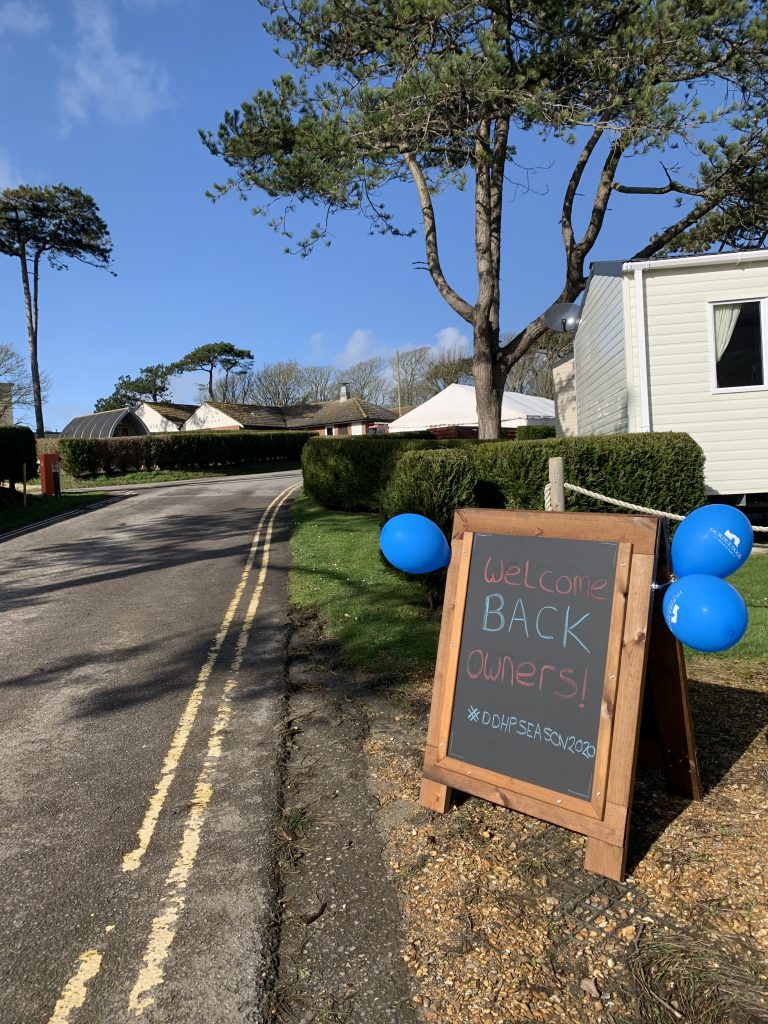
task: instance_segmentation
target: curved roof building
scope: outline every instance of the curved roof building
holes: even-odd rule
[[[150,432],[147,427],[128,407],[120,409],[112,410],[76,417],[69,422],[61,432],[61,437],[85,438],[109,438],[144,435]]]

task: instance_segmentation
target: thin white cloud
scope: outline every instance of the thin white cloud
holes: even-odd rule
[[[432,347],[438,349],[451,349],[457,346],[465,346],[467,350],[471,350],[470,340],[459,329],[453,326],[449,326],[436,332],[437,345]]]
[[[50,23],[48,16],[41,11],[37,5],[27,3],[22,0],[6,0],[0,4],[0,34],[7,32],[13,32],[31,35],[36,34],[47,29]]]
[[[349,337],[344,347],[333,359],[333,365],[341,369],[345,369],[357,362],[377,357],[389,360],[395,357],[396,350],[403,352],[422,347],[423,343],[408,341],[393,345],[380,342],[372,330],[357,328]],[[471,340],[453,325],[441,329],[434,334],[435,341],[427,346],[436,355],[455,346],[463,346],[471,353]],[[321,335],[313,335],[310,341],[314,351],[316,338],[321,338]]]
[[[363,329],[356,329],[349,337],[344,347],[333,360],[334,365],[341,369],[345,369],[358,362],[377,357],[389,358],[393,354],[394,350],[380,343],[372,331]]]
[[[13,164],[7,155],[4,150],[0,149],[0,189],[13,188],[21,183],[21,174]]]
[[[321,359],[324,352],[324,332],[315,332],[310,337],[309,342],[312,355],[314,359]]]
[[[77,33],[77,46],[66,76],[60,84],[59,97],[67,128],[73,121],[85,121],[94,109],[108,120],[118,123],[142,121],[169,105],[168,76],[164,69],[146,60],[136,53],[120,52],[114,41],[114,23],[103,0],[74,0],[73,6]]]

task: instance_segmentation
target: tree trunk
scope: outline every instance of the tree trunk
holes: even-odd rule
[[[501,405],[505,379],[500,369],[495,355],[499,338],[494,338],[495,330],[489,318],[483,323],[476,323],[474,329],[474,347],[473,370],[478,419],[478,439],[499,439],[501,435]]]
[[[500,364],[499,339],[499,316],[501,240],[501,217],[503,190],[503,174],[507,151],[508,121],[502,118],[494,122],[483,120],[478,126],[475,144],[475,249],[478,283],[478,296],[473,310],[474,346],[473,368],[478,418],[478,439],[498,439],[501,435],[501,403],[506,375]]]
[[[38,326],[38,292],[39,270],[39,256],[35,255],[33,271],[34,278],[33,287],[30,288],[29,272],[27,263],[26,250],[22,245],[20,255],[21,269],[24,295],[30,357],[30,365],[36,426],[36,437],[43,438],[45,432],[42,405],[42,398],[38,362],[38,348],[37,344]]]

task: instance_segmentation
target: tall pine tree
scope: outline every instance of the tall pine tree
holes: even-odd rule
[[[322,220],[293,248],[305,254],[327,238],[328,216],[347,209],[364,214],[380,233],[404,234],[387,209],[382,195],[391,181],[410,181],[419,200],[428,272],[443,298],[473,329],[473,361],[481,439],[499,436],[501,397],[509,370],[544,335],[543,311],[506,343],[500,337],[502,230],[514,249],[529,250],[529,239],[518,235],[505,214],[505,187],[517,139],[531,131],[569,142],[572,154],[561,206],[563,262],[560,280],[553,279],[550,303],[574,301],[585,287],[586,265],[616,194],[679,197],[680,207],[634,256],[647,257],[669,251],[705,251],[715,244],[734,246],[764,244],[768,222],[768,36],[766,8],[762,0],[494,0],[485,4],[440,0],[274,0],[269,28],[295,69],[225,116],[217,131],[200,133],[209,151],[234,169],[232,179],[214,187],[213,198],[234,191],[244,197],[262,193],[276,229],[286,230],[285,214],[300,202],[320,207]],[[471,186],[474,215],[475,292],[470,298],[452,285],[442,263],[434,196],[444,188]],[[505,300],[514,299],[514,286],[505,286]]]

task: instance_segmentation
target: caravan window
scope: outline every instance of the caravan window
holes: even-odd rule
[[[714,376],[713,389],[718,390],[763,387],[766,383],[766,360],[768,324],[766,314],[766,300],[751,300],[753,301],[712,303],[710,307],[711,338]]]

